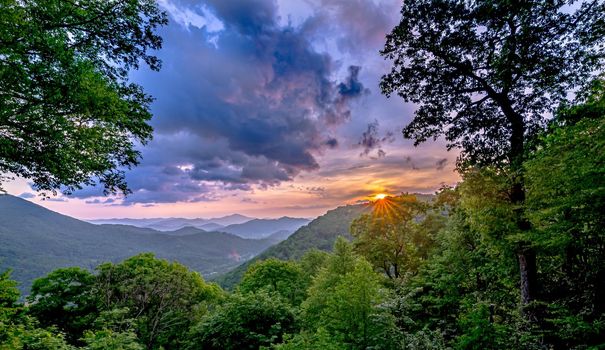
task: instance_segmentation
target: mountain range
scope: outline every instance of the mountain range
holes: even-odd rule
[[[187,227],[192,227],[208,231],[218,231],[233,234],[243,238],[256,239],[270,238],[274,241],[279,241],[284,239],[301,227],[307,224],[310,220],[303,218],[299,218],[283,217],[275,219],[261,219],[253,218],[237,214],[216,218],[207,219],[199,218],[192,219],[180,218],[166,218],[132,219],[128,218],[118,219],[107,219],[89,220],[88,222],[96,224],[112,224],[129,225],[144,228],[148,228],[165,232],[178,230]]]
[[[254,218],[238,214],[233,214],[226,216],[208,219],[200,218],[195,218],[191,219],[185,218],[141,218],[143,219],[123,218],[99,219],[87,220],[88,222],[96,224],[121,224],[147,228],[151,228],[162,231],[169,231],[178,229],[189,226],[205,229],[201,226],[212,224],[216,226],[212,228],[206,227],[211,230],[217,227],[221,228],[227,226],[235,224],[241,224],[254,219]]]
[[[20,289],[27,291],[33,279],[43,276],[57,268],[69,266],[80,266],[86,268],[93,268],[99,264],[107,261],[116,262],[142,252],[154,252],[158,257],[172,260],[177,260],[208,277],[223,273],[258,254],[274,243],[274,239],[247,239],[228,233],[202,230],[194,227],[185,227],[175,231],[163,232],[151,229],[120,224],[96,225],[57,213],[23,199],[8,195],[0,195],[0,270],[13,269],[12,277],[21,283]]]

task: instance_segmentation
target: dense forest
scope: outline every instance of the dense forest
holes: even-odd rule
[[[401,21],[386,38],[382,55],[392,62],[392,70],[383,76],[381,87],[384,95],[397,95],[417,107],[412,119],[405,127],[402,135],[418,144],[440,138],[459,153],[457,170],[462,180],[454,186],[443,186],[430,201],[408,194],[386,197],[368,204],[371,210],[359,212],[349,229],[352,236],[337,238],[330,252],[313,249],[298,253],[300,247],[309,247],[301,237],[298,252],[256,259],[230,281],[233,287],[229,292],[178,263],[142,253],[117,263],[102,263],[93,270],[62,268],[34,281],[28,294],[22,297],[10,271],[0,273],[0,349],[518,349],[605,349],[605,88],[605,4],[601,1],[486,1],[420,0],[402,2]],[[168,21],[154,0],[102,1],[1,0],[0,7],[0,180],[9,173],[31,180],[35,190],[71,192],[98,181],[108,193],[129,193],[124,171],[139,162],[138,144],[145,144],[152,136],[149,105],[153,99],[129,81],[129,71],[143,63],[157,71],[161,62],[147,51],[160,49],[162,40],[154,31]]]

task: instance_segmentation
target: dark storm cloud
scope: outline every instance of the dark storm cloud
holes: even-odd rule
[[[338,140],[335,138],[331,138],[326,141],[326,145],[330,148],[336,148],[338,145]]]
[[[290,180],[300,172],[319,169],[315,156],[338,146],[334,128],[351,118],[350,102],[369,92],[359,80],[360,66],[350,66],[347,76],[338,76],[338,65],[330,55],[316,51],[308,38],[304,24],[298,27],[280,25],[275,2],[268,0],[255,0],[242,2],[210,0],[203,2],[179,1],[163,1],[167,8],[196,14],[201,20],[186,20],[187,28],[174,22],[163,31],[164,47],[159,54],[164,62],[162,72],[145,72],[134,77],[157,99],[153,106],[155,138],[143,151],[144,160],[138,168],[128,173],[127,180],[134,193],[129,197],[128,202],[156,203],[193,200],[217,188],[250,190],[252,186],[269,187]],[[211,15],[221,23],[222,30],[213,33],[208,25],[194,25]]]
[[[346,81],[338,84],[338,90],[340,95],[347,97],[355,97],[360,95],[364,93],[369,93],[369,90],[364,88],[363,84],[359,80],[358,76],[361,68],[360,66],[349,66],[349,72],[350,74]]]
[[[368,156],[374,150],[376,150],[376,156],[379,158],[385,157],[386,153],[382,148],[383,144],[393,142],[394,140],[394,136],[392,132],[388,130],[381,138],[379,131],[379,122],[375,119],[373,122],[368,124],[366,130],[362,134],[361,138],[358,143],[363,149],[359,156]]]

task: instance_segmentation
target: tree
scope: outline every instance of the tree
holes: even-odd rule
[[[138,85],[128,82],[128,71],[139,68],[141,60],[153,70],[160,69],[160,61],[147,51],[161,48],[161,38],[153,32],[167,22],[166,14],[160,10],[154,0],[99,1],[95,0],[68,1],[54,0],[1,0],[0,8],[0,176],[11,173],[31,180],[37,190],[56,192],[60,189],[68,193],[85,185],[102,184],[107,193],[128,192],[122,168],[137,165],[141,154],[135,148],[135,142],[144,144],[150,139],[152,130],[147,122],[151,117],[148,106],[152,100]]]
[[[506,171],[513,180],[508,196],[517,209],[517,226],[521,233],[527,233],[531,227],[521,211],[525,196],[522,165],[532,141],[545,124],[545,116],[566,99],[568,92],[586,82],[593,72],[601,68],[605,51],[602,44],[605,37],[605,3],[595,0],[583,2],[571,11],[567,6],[570,1],[512,1],[504,0],[471,2],[458,0],[423,0],[403,2],[401,21],[388,36],[382,55],[395,61],[391,72],[383,77],[381,84],[382,91],[388,95],[395,93],[419,106],[412,121],[403,130],[404,136],[415,140],[415,145],[444,134],[450,148],[461,148],[459,165],[493,165]],[[536,272],[535,253],[527,242],[522,238],[518,243],[521,299],[526,306],[534,297]]]
[[[304,332],[291,336],[284,336],[284,342],[275,346],[275,350],[314,350],[318,349],[327,350],[342,350],[347,349],[346,345],[335,339],[323,328],[319,328],[315,333]]]
[[[515,255],[509,242],[511,227],[516,227],[511,219],[511,204],[502,197],[504,186],[499,176],[492,176],[486,171],[468,173],[455,189],[446,189],[437,196],[436,203],[447,203],[448,219],[445,228],[439,230],[435,237],[435,245],[415,275],[408,274],[395,284],[395,296],[389,300],[399,328],[403,330],[406,347],[410,343],[420,348],[491,349],[535,349],[536,339],[528,330],[526,323],[518,311],[518,290],[515,284],[517,273],[515,267]]]
[[[20,296],[19,290],[17,288],[17,282],[11,279],[10,278],[10,270],[0,273],[0,344],[8,343],[11,339],[11,328],[13,328],[14,318],[21,312],[17,304]]]
[[[237,293],[230,296],[227,301],[214,312],[193,328],[189,337],[189,344],[188,349],[206,349],[213,350],[224,349],[228,350],[247,349],[257,349],[280,343],[284,334],[292,333],[298,330],[297,321],[294,309],[286,301],[274,294],[270,294],[262,290],[256,293],[241,294]]]
[[[388,197],[375,202],[371,213],[362,215],[351,224],[351,233],[355,238],[353,243],[356,251],[362,255],[376,267],[381,270],[391,279],[397,279],[407,272],[415,272],[422,260],[426,258],[429,251],[433,244],[434,235],[443,225],[445,218],[439,214],[429,213],[429,206],[425,203],[419,202],[415,195],[404,195],[396,197]]]
[[[106,263],[99,266],[96,287],[100,302],[100,308],[105,311],[120,309],[127,309],[127,314],[119,317],[126,317],[134,319],[134,328],[140,341],[149,349],[155,349],[162,346],[173,348],[185,340],[185,336],[191,326],[197,323],[206,314],[207,309],[222,298],[222,292],[218,286],[206,283],[198,273],[190,271],[183,265],[155,258],[152,253],[138,255],[128,259],[119,264]]]
[[[239,286],[239,290],[244,293],[252,292],[264,289],[277,294],[283,297],[293,305],[299,305],[304,299],[307,286],[302,270],[295,262],[287,261],[283,261],[273,258],[257,262],[248,268]]]
[[[532,241],[543,257],[541,266],[542,299],[548,302],[546,322],[543,327],[548,336],[547,340],[561,348],[573,348],[577,346],[596,346],[605,342],[605,325],[601,322],[605,317],[605,298],[602,292],[605,288],[605,165],[605,86],[603,80],[597,80],[587,97],[580,104],[568,107],[560,111],[538,149],[525,164],[526,172],[528,214],[536,231]]]
[[[30,294],[27,299],[30,304],[27,312],[36,318],[43,327],[55,326],[66,335],[69,342],[76,345],[86,330],[90,328],[98,315],[97,302],[93,289],[95,278],[89,271],[76,267],[57,269],[45,277],[37,279],[33,282]]]
[[[54,350],[73,350],[74,348],[65,341],[63,334],[57,334],[54,329],[43,329],[38,327],[37,320],[25,314],[25,307],[19,301],[20,294],[17,288],[17,282],[10,279],[10,271],[6,271],[0,274],[0,349],[5,350],[20,349],[45,350],[49,349]]]
[[[326,264],[313,280],[308,292],[309,296],[302,304],[302,314],[306,332],[290,340],[291,343],[318,343],[325,342],[325,337],[322,332],[327,332],[335,342],[330,342],[330,347],[353,349],[398,349],[399,334],[389,310],[381,305],[387,296],[386,291],[380,284],[381,276],[373,271],[372,267],[368,261],[354,253],[351,245],[344,238],[339,237],[334,246],[334,253],[329,258]]]

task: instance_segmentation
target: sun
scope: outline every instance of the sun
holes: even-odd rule
[[[387,197],[387,194],[381,193],[374,195],[375,200],[381,200]]]

